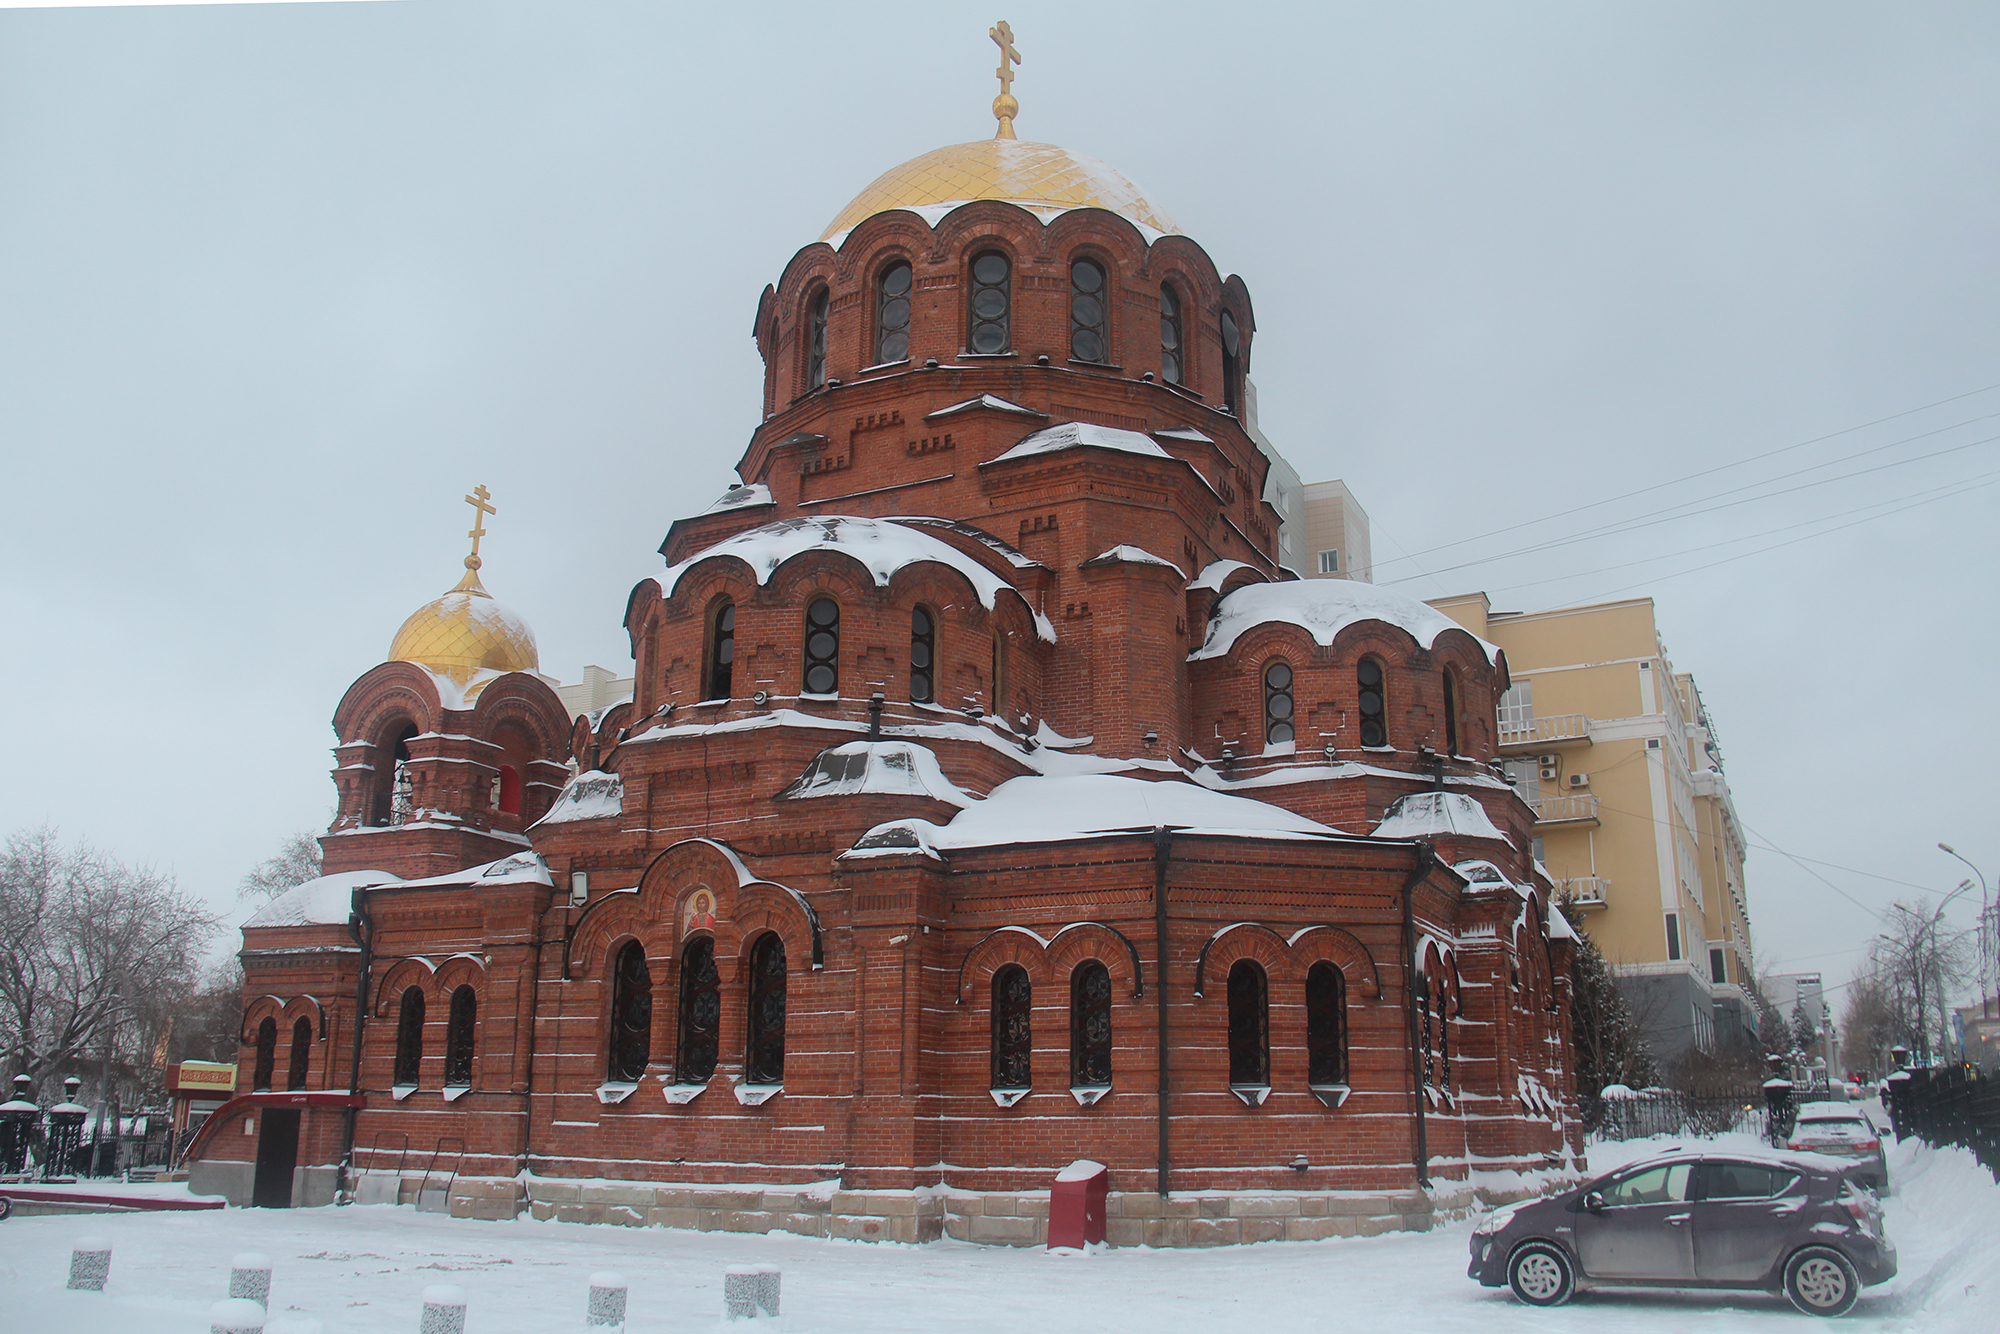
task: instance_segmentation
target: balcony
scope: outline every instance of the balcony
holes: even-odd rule
[[[1583,714],[1564,714],[1522,719],[1502,719],[1499,723],[1499,746],[1502,754],[1592,744],[1591,719]]]
[[[1595,827],[1599,825],[1599,799],[1594,796],[1577,795],[1546,798],[1527,803],[1534,815],[1537,826]]]
[[[1583,911],[1593,911],[1605,908],[1609,887],[1609,880],[1596,876],[1559,879],[1556,883],[1556,897],[1570,906]]]

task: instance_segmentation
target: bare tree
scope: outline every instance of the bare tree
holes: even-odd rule
[[[0,856],[0,1067],[27,1074],[39,1084],[52,1074],[74,1071],[103,1096],[105,1083],[127,1084],[130,1096],[154,1092],[165,1055],[170,1013],[192,989],[203,949],[219,920],[165,874],[126,866],[81,843],[66,848],[47,826],[11,836]]]
[[[1856,976],[1850,986],[1842,1014],[1843,1041],[1841,1059],[1848,1070],[1879,1076],[1889,1068],[1889,1049],[1897,1041],[1895,1019],[1888,989],[1881,979],[1870,971]]]
[[[288,836],[276,854],[260,863],[245,875],[238,888],[239,899],[271,899],[321,875],[322,851],[316,838],[309,831],[298,831]]]
[[[1884,915],[1884,929],[1870,946],[1869,973],[1879,982],[1890,1013],[1892,1038],[1914,1049],[1922,1065],[1950,1048],[1949,999],[1952,989],[1969,981],[1973,972],[1971,953],[1966,943],[1966,932],[1940,931],[1941,904],[1935,912],[1924,899],[1913,908],[1897,902]]]

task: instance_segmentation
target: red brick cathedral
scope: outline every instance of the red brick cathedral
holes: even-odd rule
[[[416,612],[336,708],[338,817],[322,840],[327,875],[273,902],[244,927],[247,1017],[238,1098],[210,1119],[190,1153],[197,1189],[272,1204],[402,1200],[481,1217],[536,1216],[869,1238],[1039,1241],[1053,1174],[1079,1158],[1109,1167],[1112,1243],[1199,1244],[1409,1228],[1572,1163],[1579,1147],[1567,1054],[1569,937],[1530,852],[1532,815],[1497,772],[1495,702],[1509,681],[1502,655],[1422,604],[1362,582],[1299,577],[1279,565],[1269,449],[1244,424],[1256,328],[1250,293],[1114,168],[1058,147],[1015,140],[1005,96],[1000,137],[932,151],[883,175],[789,262],[755,308],[764,404],[733,488],[666,532],[663,565],[620,596],[635,666],[630,700],[574,718],[539,674],[532,632],[480,586],[477,542],[458,587]]]

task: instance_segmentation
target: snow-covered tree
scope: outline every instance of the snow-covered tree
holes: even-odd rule
[[[321,875],[322,851],[316,838],[309,831],[298,831],[288,836],[277,853],[257,865],[239,882],[238,895],[245,899],[271,899]]]

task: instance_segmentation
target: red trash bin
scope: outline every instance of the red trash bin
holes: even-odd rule
[[[1047,1232],[1047,1247],[1080,1249],[1089,1243],[1103,1243],[1106,1238],[1106,1206],[1108,1190],[1108,1170],[1103,1164],[1089,1160],[1077,1160],[1057,1174],[1052,1185]]]

